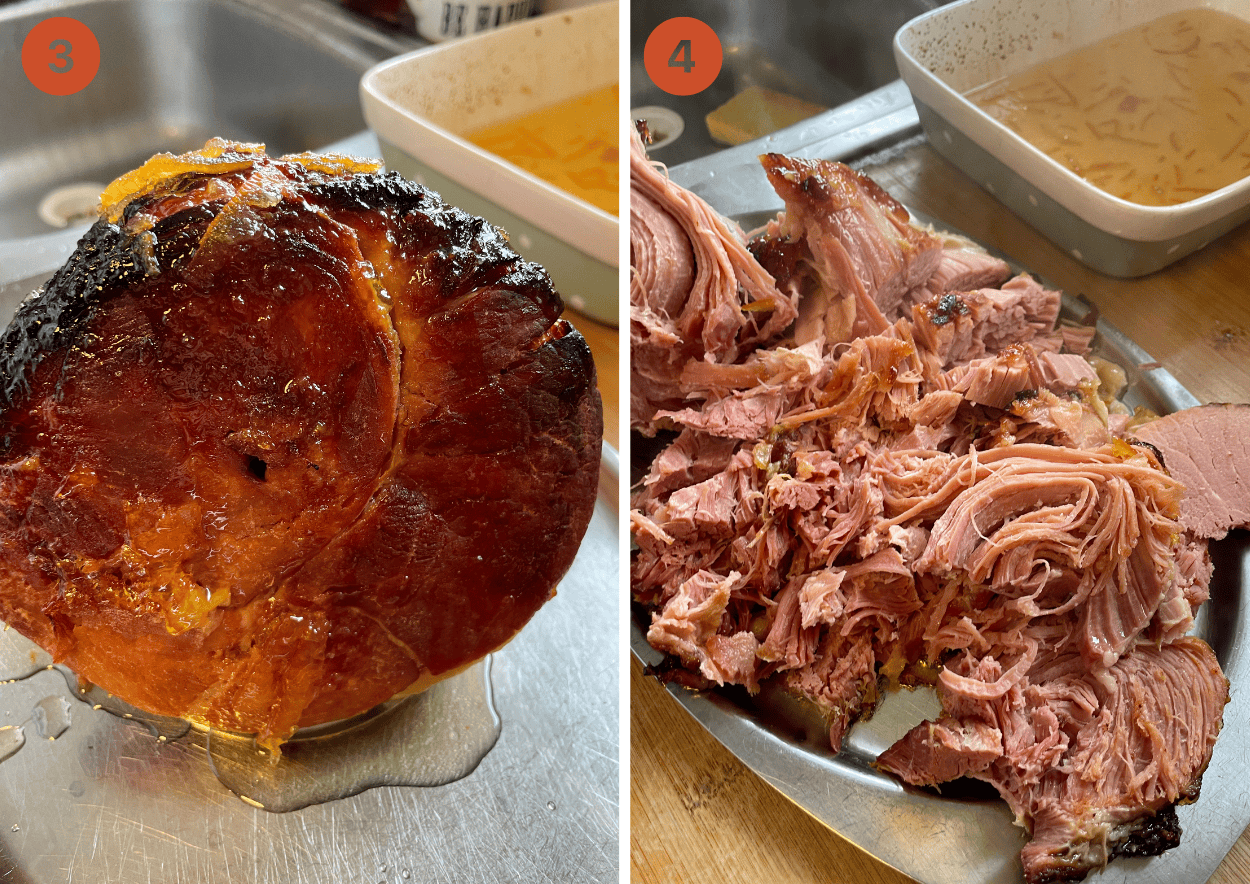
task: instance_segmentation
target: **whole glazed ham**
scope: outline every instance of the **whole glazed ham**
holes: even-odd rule
[[[646,638],[674,662],[665,675],[697,687],[778,681],[825,712],[834,749],[857,718],[898,685],[934,685],[944,713],[918,725],[876,759],[878,768],[918,787],[969,777],[993,784],[1031,838],[1020,859],[1029,884],[1080,879],[1119,855],[1155,855],[1179,843],[1175,806],[1195,799],[1222,723],[1229,685],[1210,646],[1189,634],[1212,577],[1206,542],[1250,521],[1250,407],[1196,408],[1150,422],[1115,401],[1124,375],[1089,353],[1093,328],[1058,324],[1061,296],[962,239],[915,226],[904,209],[868,178],[838,163],[765,155],[760,161],[786,207],[748,246],[796,309],[797,321],[729,358],[695,357],[669,375],[682,397],[638,417],[668,440],[633,491],[633,597],[652,611]]]
[[[0,452],[0,618],[88,680],[141,709],[245,733],[274,748],[299,727],[343,718],[452,674],[507,642],[553,594],[589,523],[596,491],[602,419],[591,356],[542,268],[519,259],[492,225],[442,203],[437,195],[364,162],[306,155],[271,160],[260,147],[212,140],[198,153],[158,156],[105,190],[102,214],[65,266],[24,303],[0,342],[3,376]]]

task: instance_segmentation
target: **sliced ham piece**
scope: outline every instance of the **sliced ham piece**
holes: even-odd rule
[[[878,661],[875,656],[870,633],[864,628],[847,636],[837,631],[825,631],[815,651],[813,662],[809,665],[784,672],[781,677],[789,690],[810,700],[827,713],[829,724],[829,742],[834,751],[838,751],[846,731],[863,710],[872,706],[878,698],[876,669]]]
[[[940,259],[933,273],[924,284],[908,293],[906,300],[912,303],[920,303],[947,292],[971,291],[984,288],[997,288],[1011,276],[1010,266],[1003,259],[990,254],[982,247],[966,238],[934,231],[942,239],[943,245]]]
[[[984,357],[956,366],[935,379],[933,386],[939,389],[949,389],[962,393],[968,401],[1003,409],[1011,408],[1014,403],[1036,398],[1039,391],[1045,390],[1060,395],[1094,391],[1098,383],[1097,373],[1083,357],[1070,354],[1057,354],[1037,351],[1027,343],[1011,346],[991,356]]]
[[[998,288],[963,292],[947,292],[914,306],[911,313],[916,341],[931,358],[937,369],[944,369],[1001,351],[1012,345],[1031,341],[1055,328],[1061,305],[1061,293],[1045,288],[1030,276],[1020,274]]]
[[[647,193],[631,193],[631,287],[636,287],[640,300],[662,315],[675,316],[680,314],[693,286],[695,277],[694,253],[689,238],[676,219]]]
[[[647,635],[649,643],[658,649],[674,654],[687,662],[697,663],[702,674],[711,681],[721,685],[727,681],[754,686],[755,659],[758,642],[748,631],[722,636],[718,631],[730,597],[731,591],[741,576],[733,572],[723,577],[709,571],[701,571],[682,584],[655,617]]]
[[[1135,437],[1154,446],[1162,453],[1166,469],[1186,487],[1181,506],[1181,522],[1197,536],[1212,539],[1223,538],[1230,529],[1250,526],[1250,405],[1213,404],[1188,409],[1168,415],[1138,427],[1134,433]]]
[[[650,471],[644,481],[653,494],[665,493],[712,477],[724,471],[736,447],[735,441],[684,431],[653,460]]]
[[[912,785],[931,786],[982,773],[993,763],[1004,756],[1003,734],[996,724],[984,721],[944,716],[935,721],[927,721],[915,727],[878,757],[877,767]]]

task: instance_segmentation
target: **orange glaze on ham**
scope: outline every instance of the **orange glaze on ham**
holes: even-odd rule
[[[23,306],[0,342],[5,382],[0,468],[0,617],[80,675],[139,708],[249,734],[274,747],[299,727],[357,714],[397,693],[450,675],[508,641],[553,594],[587,527],[595,498],[602,420],[589,349],[560,313],[563,305],[543,270],[520,259],[490,224],[445,205],[431,191],[343,158],[300,156],[271,160],[259,147],[214,141],[184,158],[159,157],[105,191],[104,213],[64,268]]]

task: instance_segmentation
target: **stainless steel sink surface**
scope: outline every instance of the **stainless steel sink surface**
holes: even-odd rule
[[[832,110],[899,79],[891,47],[895,32],[910,19],[942,4],[937,0],[727,0],[631,0],[631,108],[659,106],[678,113],[685,127],[677,139],[650,152],[653,158],[672,166],[702,157],[725,147],[711,140],[704,117],[750,86],[761,86]],[[683,16],[699,19],[714,29],[723,47],[723,66],[715,82],[700,94],[686,97],[667,95],[652,83],[643,66],[642,55],[647,37],[664,20]]]
[[[212,136],[263,143],[275,154],[321,148],[366,129],[358,94],[359,78],[373,63],[421,43],[380,31],[327,0],[89,0],[85,2],[25,1],[0,5],[0,68],[16,73],[0,85],[0,289],[18,277],[33,277],[59,266],[86,224],[81,213],[92,211],[99,188],[160,150],[178,152],[201,146]],[[101,63],[94,80],[78,94],[57,97],[39,91],[21,74],[20,51],[25,36],[38,22],[54,16],[70,16],[90,27],[101,47]]]

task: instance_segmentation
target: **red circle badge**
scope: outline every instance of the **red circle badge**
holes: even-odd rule
[[[85,25],[75,19],[67,17],[53,17],[41,21],[29,32],[22,45],[21,55],[22,67],[27,77],[36,88],[50,95],[65,96],[81,91],[94,79],[100,65],[100,48],[94,33]]]
[[[713,29],[697,18],[679,17],[667,20],[655,28],[648,37],[644,49],[644,66],[650,78],[661,90],[674,95],[693,95],[706,89],[716,78],[722,66],[723,52],[719,39]]]

